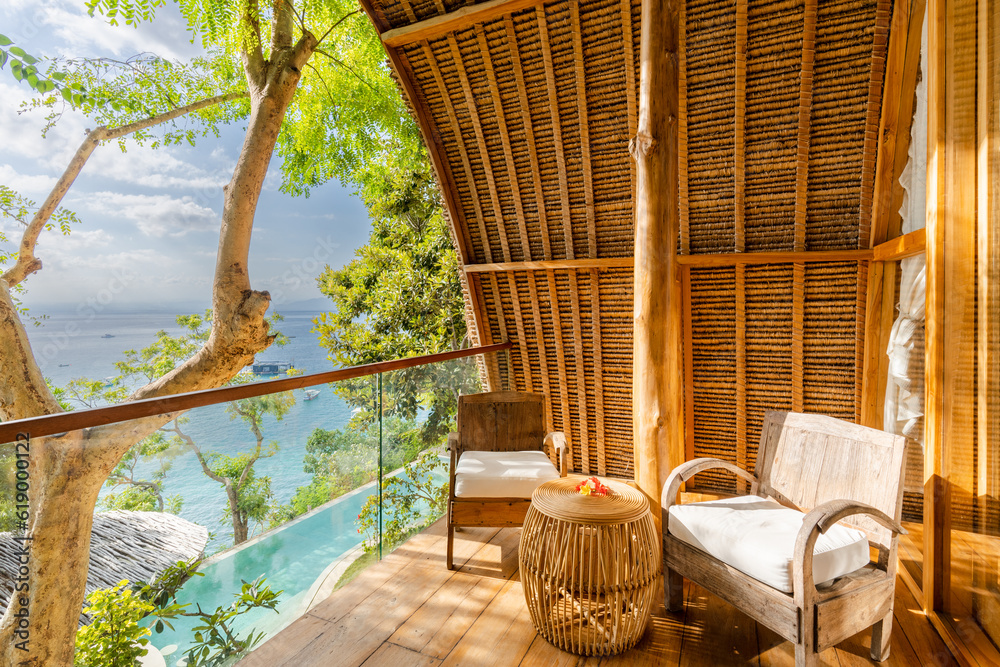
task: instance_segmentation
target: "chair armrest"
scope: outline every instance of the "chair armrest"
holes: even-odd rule
[[[455,498],[455,479],[458,456],[459,456],[459,438],[458,433],[450,432],[447,438],[447,448],[449,452],[449,503]],[[450,520],[450,506],[449,504],[449,522]]]
[[[560,477],[567,477],[567,460],[569,451],[564,432],[550,432],[545,437],[543,443],[543,448],[559,453],[559,461]]]
[[[450,432],[447,437],[447,448],[449,452],[453,453],[457,453],[459,444],[459,437],[458,433],[454,432]]]
[[[672,505],[674,505],[682,484],[701,472],[712,469],[723,469],[734,473],[738,476],[754,484],[758,482],[757,477],[732,463],[713,458],[698,458],[684,463],[676,467],[669,475],[664,485],[661,497],[661,507],[664,514],[664,520],[666,520],[666,513]]]
[[[793,569],[792,573],[794,593],[797,605],[815,594],[815,585],[813,581],[813,553],[817,539],[821,533],[825,533],[840,520],[849,516],[865,514],[889,530],[895,535],[908,533],[901,524],[883,512],[867,504],[849,500],[839,499],[825,502],[812,510],[804,517],[802,525],[797,534],[793,560]]]

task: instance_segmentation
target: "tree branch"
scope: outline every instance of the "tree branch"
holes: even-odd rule
[[[341,18],[322,35],[318,41],[318,43],[322,43],[329,34],[348,18],[353,15],[357,14],[363,10],[358,9],[353,11],[346,14]]]
[[[247,96],[246,90],[210,97],[151,117],[114,128],[99,127],[89,132],[62,175],[28,225],[22,235],[17,261],[0,278],[5,283],[8,290],[23,281],[26,277],[42,268],[42,262],[33,254],[39,236],[93,152],[101,142],[120,138],[205,108]]]
[[[220,484],[226,484],[228,479],[217,474],[209,467],[205,458],[200,449],[191,437],[182,431],[180,429],[175,417],[173,424],[173,429],[166,426],[161,427],[161,430],[175,434],[184,441],[187,446],[194,452],[202,468],[204,474]]]
[[[365,85],[375,92],[379,92],[374,87],[351,67],[336,57],[317,47],[314,51],[323,55],[344,68]]]

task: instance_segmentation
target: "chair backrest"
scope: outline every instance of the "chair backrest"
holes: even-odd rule
[[[830,500],[845,499],[869,504],[899,521],[901,517],[906,438],[823,415],[779,412],[768,412],[765,417],[755,471],[760,481],[758,495],[770,495],[780,502],[793,504],[804,512]],[[866,533],[873,546],[879,546],[887,553],[891,545],[891,532],[863,515],[847,517],[842,522]]]
[[[459,396],[458,404],[458,430],[460,451],[517,451],[542,449],[545,435],[544,424],[544,395],[520,392],[491,392]]]

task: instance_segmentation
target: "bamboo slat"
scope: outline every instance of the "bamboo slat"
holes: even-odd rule
[[[813,87],[813,73],[815,53],[816,25],[818,10],[818,0],[805,0],[802,40],[802,66],[800,74],[796,176],[796,189],[794,231],[794,251],[806,251],[806,220],[809,166],[809,150]],[[801,405],[801,394],[798,401]]]
[[[735,461],[737,465],[746,470],[750,470],[747,458],[747,431],[746,408],[747,403],[746,334],[746,268],[742,265],[736,267],[735,300],[735,401],[736,411],[735,416],[736,444]],[[742,493],[749,490],[745,480],[737,479],[737,492]]]
[[[552,323],[551,331],[554,335],[554,342],[556,361],[556,372],[558,383],[558,393],[560,405],[560,416],[559,429],[565,432],[567,443],[575,456],[579,456],[578,442],[573,440],[571,428],[571,416],[568,392],[566,357],[563,340],[563,328],[558,296],[556,292],[556,280],[554,271],[546,271],[544,275],[546,283],[546,288],[550,297],[550,304]]]
[[[679,34],[678,115],[678,190],[680,241],[679,251],[681,255],[687,255],[691,253],[690,236],[690,213],[688,175],[688,131],[687,68],[687,2],[680,2],[679,7]],[[630,127],[630,137],[635,136],[634,129]]]
[[[888,45],[889,26],[892,10],[892,0],[878,0],[875,24],[875,33],[872,49],[868,103],[868,114],[866,125],[864,155],[873,157],[863,162],[861,202],[858,247],[871,247],[872,216],[876,166],[875,156],[878,152],[879,130]]]
[[[400,47],[420,41],[437,38],[469,25],[483,22],[504,14],[531,7],[540,4],[542,0],[493,0],[461,8],[449,13],[443,13],[443,4],[437,0],[441,14],[417,23],[386,31],[381,35],[382,43],[388,47]],[[412,8],[409,12],[412,16]]]
[[[582,162],[588,246],[588,257],[597,258],[597,234],[595,216],[590,143],[588,121],[587,98],[584,58],[580,26],[579,7],[577,3],[570,2],[570,24],[573,35],[574,77],[576,83],[577,109],[579,119],[580,143]]]
[[[735,253],[744,253],[746,249],[745,240],[745,125],[746,99],[746,75],[748,15],[748,0],[737,0],[736,9],[735,87],[734,158],[734,221]],[[797,246],[796,250],[803,250]]]
[[[536,13],[545,72],[546,89],[548,93],[550,116],[557,167],[558,190],[562,216],[562,228],[565,246],[565,257],[570,260],[575,258],[573,227],[570,213],[569,188],[565,166],[566,162],[563,140],[563,133],[559,110],[558,100],[548,26],[544,9],[538,6]]]
[[[607,450],[605,444],[604,421],[605,421],[604,406],[603,374],[602,339],[602,326],[600,304],[600,291],[599,274],[597,269],[590,269],[591,291],[591,312],[594,359],[594,380],[596,431],[597,463],[597,472],[602,475],[607,474]]]

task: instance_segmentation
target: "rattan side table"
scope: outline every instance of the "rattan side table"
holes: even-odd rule
[[[519,547],[519,573],[532,621],[539,633],[558,648],[582,655],[599,656],[617,654],[634,646],[644,632],[652,610],[653,598],[662,568],[661,538],[656,531],[645,495],[623,483],[602,479],[613,492],[612,496],[584,496],[575,491],[580,479],[563,478],[542,484],[535,490],[524,524]]]

